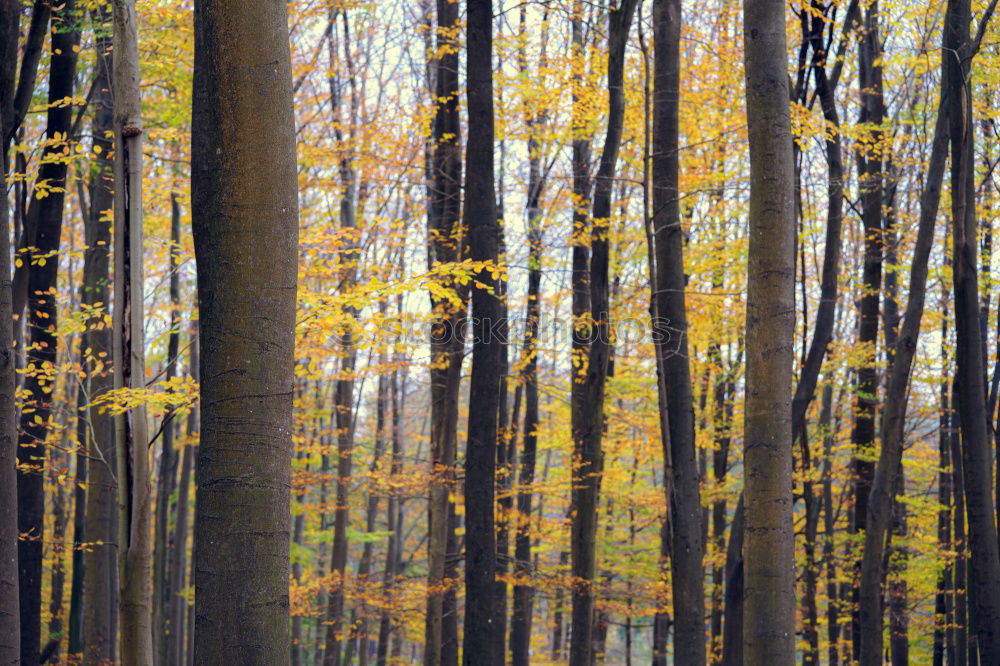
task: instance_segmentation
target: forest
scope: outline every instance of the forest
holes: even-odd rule
[[[1000,204],[1000,29],[991,0],[0,0],[0,126],[4,191],[0,201],[0,665],[521,666],[792,666],[1000,666],[1000,284],[993,228]]]

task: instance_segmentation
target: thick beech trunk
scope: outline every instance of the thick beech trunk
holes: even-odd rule
[[[200,315],[201,436],[197,466],[194,573],[195,591],[194,663],[211,665],[255,663],[279,666],[289,662],[289,552],[293,361],[297,268],[297,191],[294,124],[287,11],[284,3],[198,0],[195,4],[195,64],[192,124],[192,204]]]
[[[785,5],[781,0],[745,0],[744,13],[747,113],[750,156],[750,192],[746,343],[746,391],[744,429],[745,500],[745,600],[743,641],[746,663],[791,666],[795,659],[794,535],[792,523],[792,346],[794,331],[794,249],[795,235],[794,186],[785,29]]]

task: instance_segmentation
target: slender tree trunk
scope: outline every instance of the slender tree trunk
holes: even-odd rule
[[[16,459],[17,455],[17,429],[14,400],[16,381],[14,369],[13,328],[10,251],[10,221],[7,191],[4,185],[0,203],[0,664],[18,664],[20,657],[20,620],[18,582],[18,528]],[[0,134],[3,150],[0,156],[0,182],[6,183],[9,159],[6,140],[14,120],[14,85],[17,60],[20,7],[18,0],[0,0],[0,106]]]
[[[878,401],[878,371],[876,366],[882,274],[882,213],[883,201],[882,150],[878,145],[883,139],[881,127],[884,115],[882,91],[881,46],[879,39],[879,6],[877,0],[866,8],[863,21],[858,25],[859,39],[859,81],[861,96],[859,123],[867,136],[857,154],[864,235],[864,253],[858,329],[858,343],[863,348],[864,359],[857,369],[855,419],[851,436],[855,454],[853,462],[855,488],[853,533],[862,534],[867,530],[868,505],[875,465],[871,460],[876,453],[875,420]],[[851,634],[855,659],[860,658],[861,636],[868,630],[860,613],[860,597],[868,591],[859,586],[862,563],[857,561]]]
[[[176,488],[176,479],[178,464],[178,455],[174,447],[174,434],[176,430],[172,412],[166,412],[161,423],[161,451],[156,500],[153,590],[153,607],[155,632],[155,663],[169,666],[167,659],[168,645],[171,635],[175,630],[169,610],[169,601],[173,596],[171,572],[168,565],[168,554],[170,542],[169,525],[170,499]],[[180,333],[179,327],[180,289],[179,271],[180,211],[176,192],[172,192],[170,197],[171,205],[171,236],[169,252],[170,267],[169,286],[170,311],[165,380],[169,382],[177,373]]]
[[[186,426],[186,442],[182,453],[178,485],[174,536],[169,555],[168,572],[170,579],[168,607],[170,627],[165,663],[171,666],[184,664],[185,655],[189,657],[185,635],[193,632],[193,627],[187,623],[188,598],[185,592],[188,585],[187,545],[190,489],[196,449],[193,439],[199,428],[199,406],[196,405],[189,414]],[[196,383],[199,379],[197,320],[191,323],[188,372]]]
[[[953,90],[949,97],[949,122],[951,141],[951,181],[953,232],[953,279],[955,298],[956,356],[959,393],[958,408],[961,424],[962,457],[965,474],[965,494],[969,536],[969,581],[1000,581],[1000,564],[993,501],[991,447],[985,401],[985,364],[979,320],[979,291],[977,271],[977,223],[975,204],[974,144],[972,114],[970,64],[975,49],[970,38],[971,11],[969,0],[949,0],[945,24],[945,53],[954,53],[959,57],[942,59],[948,70],[948,81]],[[1000,585],[969,585],[970,604],[981,661],[987,664],[1000,663]]]
[[[92,443],[89,432],[89,421],[87,417],[87,387],[85,379],[77,386],[76,409],[77,451],[75,455],[74,471],[76,482],[73,492],[73,530],[72,571],[68,628],[68,642],[67,651],[77,659],[82,658],[83,646],[82,639],[83,617],[84,551],[86,540],[86,494],[88,458]],[[80,360],[80,368],[86,368],[86,359],[81,351]],[[84,219],[88,216],[85,210]]]
[[[451,657],[452,650],[443,651],[446,600],[452,582],[445,577],[451,568],[448,564],[449,544],[453,543],[452,520],[453,508],[449,498],[456,485],[454,468],[456,459],[458,403],[464,345],[464,321],[467,304],[467,290],[449,282],[459,293],[459,304],[430,296],[434,316],[430,332],[431,452],[431,479],[428,510],[428,589],[423,662],[427,666],[454,666]],[[459,3],[437,0],[436,58],[430,65],[433,97],[437,103],[432,124],[429,152],[428,233],[428,266],[460,260],[464,255],[464,229],[460,220],[462,164],[459,107],[459,49],[457,39]]]
[[[142,139],[138,56],[134,0],[114,0],[113,5],[113,69],[115,156],[114,245],[115,306],[113,312],[113,348],[115,389],[144,389],[146,385],[144,344],[143,283]],[[117,463],[119,522],[118,526],[119,616],[121,635],[121,660],[127,666],[152,666],[154,657],[152,638],[150,574],[151,564],[151,494],[146,416],[144,406],[140,405],[115,416],[115,432]]]
[[[863,557],[861,563],[859,625],[854,627],[856,641],[860,646],[860,661],[863,666],[873,666],[882,664],[882,604],[881,585],[886,532],[889,526],[895,477],[901,463],[907,389],[919,333],[925,298],[929,254],[933,244],[934,230],[946,160],[949,89],[945,72],[927,175],[921,196],[918,232],[910,278],[909,295],[902,328],[899,332],[892,358],[884,411],[882,416],[881,449],[872,480],[870,499],[865,502],[867,513]]]
[[[689,357],[683,248],[679,194],[679,110],[681,11],[681,0],[656,0],[652,6],[655,46],[654,72],[652,173],[654,244],[656,256],[656,318],[653,331],[666,401],[668,431],[661,434],[665,448],[669,445],[673,477],[670,484],[665,484],[671,519],[671,575],[675,624],[674,635],[674,655],[676,660],[694,666],[706,663],[705,647],[702,518],[698,468],[696,460],[694,409]]]
[[[585,366],[581,399],[573,419],[574,459],[574,487],[572,501],[571,548],[571,571],[574,582],[572,590],[572,628],[570,636],[570,666],[590,666],[593,655],[594,580],[596,559],[597,512],[603,465],[602,438],[604,427],[604,396],[610,354],[609,249],[608,231],[612,213],[611,198],[624,121],[624,72],[625,48],[637,0],[624,0],[609,13],[608,86],[608,126],[595,184],[590,240],[589,295],[591,321],[587,335],[586,359],[579,359]]]
[[[286,4],[198,0],[195,4],[195,67],[192,124],[192,206],[200,314],[201,438],[197,467],[194,571],[196,608],[193,662],[200,664],[260,663],[279,666],[289,662],[289,601],[290,461],[297,256],[297,189],[292,85]],[[267,156],[267,168],[261,168],[261,156]]]
[[[390,635],[392,631],[392,618],[389,610],[392,606],[394,599],[393,591],[396,583],[397,567],[402,549],[401,519],[402,513],[397,491],[393,489],[389,495],[386,518],[389,534],[387,544],[383,577],[384,610],[381,614],[376,660],[378,666],[385,666],[388,660]],[[398,376],[400,370],[393,370],[390,381],[390,391],[392,411],[392,447],[390,473],[392,479],[399,479],[402,469],[403,443],[402,434],[402,411],[404,404],[405,381],[401,388]]]
[[[56,378],[49,377],[45,368],[54,366],[57,358],[56,316],[56,294],[58,262],[54,255],[60,248],[67,163],[54,157],[70,149],[68,135],[72,120],[72,107],[55,103],[73,95],[79,37],[79,32],[74,0],[68,0],[54,11],[48,102],[46,137],[50,143],[46,148],[36,182],[45,182],[50,189],[45,197],[37,200],[37,227],[32,246],[36,248],[35,256],[49,258],[23,262],[31,265],[27,277],[27,314],[29,341],[25,367],[37,369],[24,376],[25,401],[20,415],[18,463],[21,469],[17,484],[18,530],[22,537],[18,544],[21,663],[32,664],[39,660],[42,570],[42,541],[44,534],[44,471],[46,458],[46,442],[50,426],[52,388]]]
[[[84,360],[89,404],[112,388],[111,364],[107,362],[111,354],[111,331],[103,324],[110,300],[109,268],[114,181],[112,163],[114,151],[110,137],[114,127],[111,90],[112,47],[109,29],[110,13],[108,6],[100,5],[94,14],[95,21],[102,26],[95,40],[96,60],[95,92],[92,101],[95,111],[92,133],[96,168],[92,172],[89,188],[90,211],[85,221],[85,242],[83,292],[80,302],[90,310],[82,347],[89,352]],[[88,487],[86,501],[86,534],[90,546],[84,554],[83,647],[84,663],[90,665],[103,664],[115,659],[117,648],[117,490],[116,473],[117,461],[111,415],[92,405],[88,411],[91,441],[88,460]]]
[[[795,657],[794,536],[792,528],[792,424],[791,419],[792,341],[794,333],[794,191],[785,30],[785,3],[779,0],[746,0],[744,6],[746,85],[751,177],[746,349],[747,360],[744,429],[746,507],[744,653],[747,663],[791,666]]]

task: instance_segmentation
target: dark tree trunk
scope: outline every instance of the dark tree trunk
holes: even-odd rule
[[[164,416],[161,425],[161,453],[156,500],[153,595],[155,655],[157,665],[170,666],[167,656],[170,637],[178,629],[173,625],[170,610],[170,601],[173,597],[172,578],[168,560],[168,554],[171,538],[169,532],[170,499],[175,490],[178,465],[178,454],[174,447],[174,435],[177,425],[173,422],[174,414],[168,411]],[[170,308],[166,366],[164,379],[168,382],[177,375],[180,333],[180,211],[176,192],[171,192],[171,236],[169,252],[170,265],[169,288]],[[173,539],[177,538],[176,527]]]
[[[195,3],[195,64],[192,124],[192,213],[198,280],[202,433],[197,464],[194,663],[202,664],[264,663],[278,665],[289,663],[289,516],[293,363],[297,260],[297,192],[294,121],[287,16],[285,3],[205,2]],[[267,168],[261,168],[261,156],[267,156]]]
[[[37,233],[32,246],[36,248],[35,256],[48,257],[48,261],[32,261],[27,280],[27,300],[28,344],[26,348],[26,368],[36,367],[36,372],[28,372],[24,379],[25,401],[21,412],[18,442],[18,463],[22,470],[17,481],[18,530],[22,537],[18,545],[21,661],[27,665],[39,661],[42,571],[42,542],[44,534],[44,470],[46,462],[46,444],[51,413],[50,392],[55,379],[47,376],[45,366],[54,366],[57,360],[56,297],[58,262],[54,256],[60,247],[67,163],[53,157],[71,148],[67,140],[58,143],[56,136],[68,137],[72,121],[72,107],[55,103],[73,95],[79,37],[79,31],[74,0],[68,0],[54,11],[46,135],[51,144],[45,149],[36,182],[45,182],[49,188],[48,195],[38,201]]]
[[[672,461],[672,480],[666,484],[671,528],[671,562],[674,620],[674,656],[678,661],[695,666],[706,662],[704,615],[702,513],[696,457],[694,411],[688,343],[684,261],[679,194],[679,112],[681,5],[680,0],[656,0],[653,5],[655,52],[654,67],[652,185],[655,264],[656,319],[653,330],[667,412],[668,431],[661,435],[665,447],[664,458]]]
[[[88,402],[92,402],[112,388],[110,330],[103,324],[109,301],[109,253],[111,242],[111,221],[109,212],[113,206],[113,144],[109,136],[113,129],[111,85],[112,63],[108,8],[102,4],[93,17],[102,26],[95,43],[97,63],[92,103],[95,109],[93,136],[96,169],[92,171],[89,193],[90,208],[85,223],[85,244],[82,304],[92,307],[99,303],[106,304],[90,315],[82,346],[90,351],[83,365],[87,374]],[[117,490],[115,471],[117,465],[111,416],[92,405],[88,415],[92,440],[88,460],[88,482],[86,514],[86,534],[91,546],[84,554],[83,649],[85,664],[103,664],[114,659],[117,647],[117,570],[115,545],[117,540]]]
[[[494,499],[498,404],[501,378],[501,350],[506,341],[496,336],[496,328],[501,322],[501,304],[495,292],[496,279],[491,271],[483,269],[475,280],[485,286],[472,290],[473,352],[469,399],[470,408],[464,482],[466,535],[465,542],[465,606],[463,663],[467,666],[488,666],[494,663],[495,626],[492,619],[495,608],[495,581],[496,559],[494,519]],[[498,263],[499,226],[496,218],[493,157],[492,6],[490,0],[467,0],[467,102],[470,116],[463,221],[469,233],[470,258],[475,261]]]
[[[604,397],[610,351],[609,256],[608,231],[612,213],[611,198],[624,121],[624,70],[625,48],[637,0],[622,0],[621,4],[609,12],[608,85],[608,126],[595,184],[590,237],[589,300],[591,321],[587,335],[586,368],[579,402],[574,407],[573,421],[574,461],[580,460],[573,486],[571,537],[571,571],[574,581],[572,592],[572,628],[570,636],[570,666],[590,666],[593,654],[593,642],[595,551],[597,527],[597,511],[603,464],[602,439],[604,427]],[[574,255],[574,272],[578,264]]]
[[[17,454],[17,430],[14,401],[16,385],[13,340],[13,325],[10,252],[10,219],[6,186],[0,199],[0,663],[17,664],[20,658],[20,621],[18,583],[18,529],[16,460]],[[19,23],[21,4],[18,0],[0,0],[0,136],[2,140],[2,153],[0,157],[0,182],[6,183],[9,160],[6,137],[10,135],[14,121],[15,74],[17,62]]]
[[[867,7],[857,29],[859,33],[859,83],[861,92],[859,125],[869,124],[877,129],[866,129],[866,142],[861,143],[857,155],[864,236],[864,250],[858,331],[858,343],[863,348],[864,359],[856,372],[855,418],[851,436],[856,458],[852,461],[855,484],[853,533],[866,532],[869,499],[875,467],[871,457],[876,454],[875,427],[878,386],[878,371],[876,366],[882,274],[882,216],[883,198],[882,151],[869,146],[878,144],[883,138],[880,127],[885,114],[882,92],[881,43],[879,39],[879,8],[877,0]],[[866,591],[859,587],[862,563],[858,561],[855,566],[854,609],[852,613],[852,640],[855,659],[859,658],[861,651],[861,636],[866,630],[859,608],[860,598]]]
[[[454,646],[444,647],[445,626],[456,619],[446,617],[445,608],[449,601],[447,574],[454,569],[447,561],[454,538],[450,496],[455,489],[458,404],[464,345],[464,323],[468,290],[450,281],[447,283],[458,291],[460,304],[430,296],[434,317],[430,333],[431,453],[432,479],[429,491],[428,526],[428,588],[425,630],[424,663],[430,666],[454,666]],[[459,3],[437,0],[437,33],[435,47],[439,56],[430,66],[432,95],[437,102],[428,149],[428,266],[458,261],[465,256],[464,229],[460,220],[462,165],[459,107],[459,49],[457,41]]]
[[[785,5],[781,0],[748,0],[744,6],[746,86],[751,178],[747,294],[746,367],[746,399],[744,423],[745,505],[745,574],[744,656],[748,663],[790,666],[795,660],[794,539],[792,524],[792,344],[794,332],[794,249],[795,235],[794,186],[785,29]]]
[[[970,64],[975,48],[970,37],[971,12],[969,0],[948,0],[945,26],[945,52],[960,56],[943,60],[948,70],[948,82],[954,89],[949,96],[949,121],[951,141],[951,181],[953,232],[953,276],[955,313],[957,376],[959,390],[958,409],[961,425],[962,456],[965,475],[965,495],[969,537],[969,581],[1000,581],[1000,552],[998,548],[993,499],[991,452],[992,445],[986,411],[985,364],[979,318],[979,291],[977,271],[977,221],[975,208],[974,139],[973,133]],[[981,661],[987,664],[1000,663],[1000,585],[971,584],[969,588],[970,605]]]
[[[852,638],[860,647],[860,662],[866,666],[882,664],[882,598],[883,562],[886,532],[889,526],[895,477],[901,463],[907,389],[919,333],[925,298],[929,254],[933,244],[934,226],[937,213],[946,158],[949,90],[945,82],[942,89],[927,176],[921,196],[918,232],[910,278],[909,296],[902,328],[899,332],[892,358],[884,411],[882,418],[881,448],[870,491],[870,502],[866,498],[867,516],[863,556],[861,564],[858,624],[853,627]]]

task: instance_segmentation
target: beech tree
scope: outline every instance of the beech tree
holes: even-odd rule
[[[198,283],[201,396],[201,441],[197,465],[194,572],[196,594],[195,661],[206,664],[251,663],[286,664],[289,660],[288,587],[289,491],[298,220],[292,88],[286,7],[283,2],[198,2],[195,6],[195,66],[192,120],[192,208]],[[269,167],[258,168],[265,158]]]
[[[791,394],[792,344],[794,329],[794,190],[785,29],[785,3],[780,0],[744,0],[744,18],[747,115],[751,172],[746,337],[747,381],[744,424],[745,503],[744,586],[745,591],[744,658],[747,663],[791,665],[795,658],[794,549],[791,488],[792,460]]]

